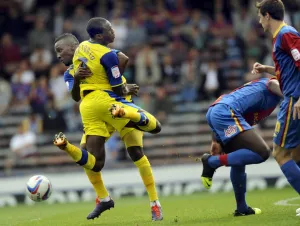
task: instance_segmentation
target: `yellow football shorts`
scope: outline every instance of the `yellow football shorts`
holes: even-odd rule
[[[126,134],[135,128],[125,128],[125,125],[131,120],[120,118],[113,118],[109,110],[112,104],[121,104],[125,108],[130,108],[137,111],[141,109],[135,105],[131,102],[123,98],[117,97],[113,92],[97,90],[86,95],[82,100],[80,107],[80,111],[84,128],[85,135],[93,135],[105,137],[109,138],[112,133],[113,128],[120,133],[121,139]]]

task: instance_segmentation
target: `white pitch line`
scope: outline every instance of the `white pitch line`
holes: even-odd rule
[[[288,202],[296,200],[299,200],[300,198],[300,197],[296,197],[292,198],[281,200],[277,202],[274,203],[274,205],[285,206],[300,206],[300,204],[292,204],[288,203]]]

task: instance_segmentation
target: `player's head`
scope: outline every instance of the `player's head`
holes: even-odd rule
[[[58,59],[67,66],[69,66],[72,64],[72,60],[76,49],[78,47],[79,43],[78,39],[73,35],[69,33],[64,33],[55,39],[55,46],[54,46],[56,54]]]
[[[89,20],[87,25],[86,30],[90,37],[92,39],[102,44],[106,45],[113,42],[115,38],[115,34],[111,24],[109,21],[104,18],[98,17],[96,17]]]
[[[256,4],[256,8],[258,9],[259,22],[262,26],[265,32],[266,31],[270,31],[270,27],[272,22],[275,21],[283,21],[284,17],[285,8],[283,2],[280,0],[264,0]]]

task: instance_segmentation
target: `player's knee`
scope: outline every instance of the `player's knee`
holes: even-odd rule
[[[259,153],[260,155],[263,159],[265,161],[270,157],[271,151],[268,147],[267,149],[266,149],[263,151],[262,151]]]
[[[288,150],[279,146],[275,145],[273,149],[272,155],[275,159],[279,165],[283,165],[284,163],[290,159],[291,159],[291,150]]]
[[[92,171],[97,172],[99,172],[103,169],[105,161],[103,160],[97,160],[92,170]]]
[[[156,121],[156,128],[153,130],[149,132],[152,134],[157,134],[161,132],[161,125],[159,121],[157,119]]]
[[[142,148],[143,147],[135,146],[131,146],[133,147],[128,147],[127,150],[129,155],[133,162],[135,162],[141,159],[144,155]]]

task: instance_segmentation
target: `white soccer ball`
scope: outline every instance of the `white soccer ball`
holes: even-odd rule
[[[300,208],[296,209],[296,216],[299,217],[300,217]]]
[[[51,196],[52,190],[52,186],[50,181],[49,180],[49,179],[42,175],[35,175],[29,179],[26,185],[26,192],[29,198],[34,201],[36,202],[40,202],[46,200]]]

